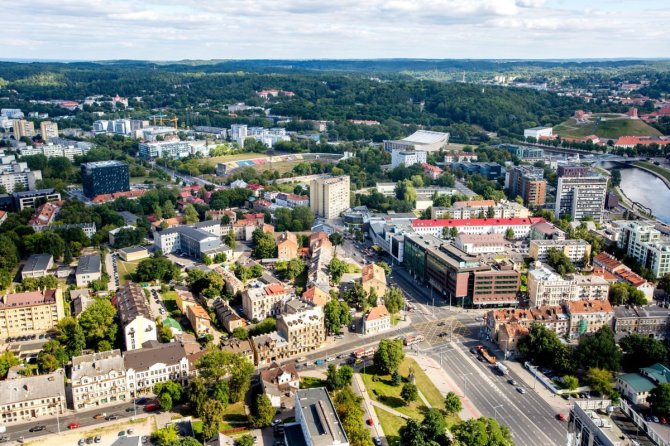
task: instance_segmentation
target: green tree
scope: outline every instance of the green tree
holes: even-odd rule
[[[604,326],[590,336],[586,336],[581,338],[575,352],[575,360],[581,367],[588,368],[603,368],[610,371],[617,371],[620,369],[622,356],[621,351],[615,341],[614,334],[609,326]]]
[[[202,416],[204,405],[208,398],[206,385],[204,380],[200,377],[196,377],[191,380],[191,382],[189,386],[188,399],[192,406],[195,412],[199,417]]]
[[[663,290],[667,292],[665,293],[670,293],[670,273],[667,273],[659,279],[658,284],[658,288],[662,289]]]
[[[254,426],[260,428],[268,426],[272,423],[275,414],[275,410],[271,403],[270,399],[266,394],[262,393],[257,396],[255,402],[255,415],[253,418],[253,422]]]
[[[161,395],[160,395],[158,399],[159,399],[159,403],[162,410],[167,412],[171,410],[173,406],[173,402],[172,398],[169,393],[165,393]]]
[[[451,431],[455,440],[457,440],[459,444],[471,446],[513,446],[514,444],[510,433],[506,426],[502,426],[493,418],[481,417],[477,419],[471,419],[462,421],[451,427]]]
[[[166,218],[172,218],[176,216],[174,205],[172,201],[168,200],[163,205],[163,217]]]
[[[403,446],[429,446],[430,444],[422,427],[418,422],[413,419],[408,419],[405,425],[401,427],[399,431],[400,443]]]
[[[333,232],[329,237],[329,239],[334,248],[334,251],[336,254],[337,250],[337,246],[339,246],[343,244],[344,238],[341,233],[337,232]]]
[[[416,401],[419,397],[418,390],[416,385],[409,383],[404,384],[400,394],[401,398],[405,401],[406,405],[408,405],[412,402]]]
[[[445,405],[445,412],[450,415],[459,413],[462,409],[462,403],[459,397],[455,393],[450,391],[445,396],[444,407]]]
[[[167,382],[159,383],[155,384],[153,391],[155,395],[160,396],[167,394],[170,395],[171,399],[174,403],[181,401],[182,397],[182,387],[179,383],[172,381],[165,381]]]
[[[571,375],[566,375],[564,376],[563,377],[563,382],[564,388],[568,389],[572,391],[578,388],[579,386],[579,380],[575,377]]]
[[[273,234],[266,233],[261,229],[259,228],[253,231],[252,240],[254,248],[253,249],[253,256],[258,259],[271,258],[276,258],[277,249],[276,242]]]
[[[173,446],[179,442],[179,436],[176,427],[177,426],[173,424],[160,429],[154,431],[151,435],[151,443],[161,446]]]
[[[65,242],[58,234],[52,231],[44,231],[29,235],[24,238],[24,244],[28,253],[33,254],[47,253],[52,255],[56,259],[62,258],[65,248]]]
[[[334,256],[329,264],[328,268],[329,274],[333,283],[338,284],[344,274],[348,271],[348,266],[346,262]]]
[[[554,248],[549,248],[547,256],[547,264],[556,270],[560,275],[564,276],[567,274],[575,272],[575,266],[566,254],[561,250]]]
[[[634,333],[624,337],[619,340],[619,346],[623,353],[622,365],[624,370],[632,372],[637,370],[642,367],[647,367],[656,363],[664,364],[668,355],[668,351],[663,341]]]
[[[231,335],[236,338],[242,340],[246,340],[249,338],[249,334],[247,330],[243,327],[238,327],[233,330],[233,331]]]
[[[514,240],[515,238],[515,234],[512,228],[507,228],[507,230],[505,232],[505,238],[509,240]]]
[[[153,214],[156,219],[159,220],[163,219],[163,213],[161,208],[159,204],[155,204],[153,208]]]
[[[325,327],[328,333],[335,334],[341,334],[341,326],[346,326],[350,324],[352,320],[352,317],[349,311],[349,307],[346,302],[335,299],[330,299],[324,307]]]
[[[203,405],[201,417],[203,424],[203,436],[206,441],[211,439],[218,434],[221,424],[223,421],[223,416],[225,412],[225,408],[219,401],[212,399],[207,399]]]
[[[397,287],[389,287],[384,297],[384,303],[386,307],[391,314],[395,314],[404,308],[404,297],[403,293],[401,289]]]
[[[599,368],[589,368],[586,377],[586,381],[591,388],[591,389],[604,395],[610,395],[614,391],[613,382],[613,377],[611,372],[607,370]]]
[[[382,261],[377,263],[377,266],[381,267],[384,270],[385,274],[387,277],[391,275],[392,274],[392,270],[390,266],[389,266],[387,262]]]
[[[234,249],[236,245],[235,234],[234,232],[231,228],[225,237],[225,243],[232,249]]]
[[[229,402],[229,389],[227,381],[219,381],[215,383],[212,391],[212,396],[218,401],[222,403],[224,407],[227,407]]]
[[[76,356],[81,355],[83,350],[86,346],[86,342],[85,335],[77,320],[71,317],[65,317],[55,326],[56,338],[64,348],[69,358]]]
[[[114,345],[116,339],[118,328],[115,321],[116,310],[109,300],[105,298],[100,298],[94,300],[79,316],[79,324],[84,333],[88,347],[97,346],[99,342],[105,340]]]
[[[421,425],[422,430],[425,434],[427,439],[440,444],[444,442],[447,427],[445,418],[441,411],[432,407],[426,413]]]
[[[670,412],[670,384],[664,383],[659,383],[655,388],[651,390],[648,400],[651,406],[654,413],[661,416],[667,416]]]
[[[550,368],[559,372],[572,371],[573,367],[571,359],[571,351],[562,343],[557,334],[541,324],[533,323],[529,329],[529,335],[521,339],[518,344],[518,349],[523,357],[531,361],[536,365]]]
[[[0,378],[4,379],[7,375],[10,368],[19,365],[20,363],[19,359],[10,351],[4,351],[0,356]]]
[[[185,224],[190,224],[197,223],[199,220],[199,215],[197,211],[193,205],[189,203],[184,206],[183,212],[184,220]]]
[[[402,340],[398,339],[382,339],[379,343],[378,347],[374,355],[374,364],[380,374],[390,374],[397,369],[404,358],[403,345]]]
[[[254,437],[248,434],[244,434],[236,439],[234,443],[234,446],[252,446],[256,443]]]
[[[449,229],[449,234],[451,238],[456,238],[458,235],[458,229],[454,226]]]
[[[269,333],[276,331],[276,319],[269,317],[260,322],[252,327],[249,331],[249,335],[253,337]]]

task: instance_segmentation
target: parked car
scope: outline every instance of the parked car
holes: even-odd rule
[[[96,435],[94,439],[95,444],[96,443],[100,443],[101,441],[101,437],[100,435]]]
[[[33,433],[34,432],[40,432],[46,430],[46,426],[41,425],[37,425],[29,429],[29,432]]]
[[[72,422],[68,424],[68,429],[74,429],[79,428],[81,427],[80,423],[74,422]]]
[[[374,437],[373,440],[376,446],[381,446],[382,444],[381,438],[379,437]]]
[[[558,413],[556,416],[556,418],[560,421],[564,421],[566,420],[566,416],[562,413]]]
[[[108,421],[118,420],[119,416],[115,414],[112,414],[106,417],[107,422]]]
[[[95,419],[102,419],[106,418],[106,413],[99,413],[95,415],[92,417]]]
[[[508,382],[510,385],[516,386],[517,384],[516,380],[512,379],[509,379]]]

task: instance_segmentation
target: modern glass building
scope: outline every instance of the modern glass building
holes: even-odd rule
[[[104,194],[111,194],[117,192],[130,191],[129,180],[129,168],[127,164],[119,161],[101,161],[97,162],[85,163],[81,165],[81,173],[83,184],[84,195],[90,198]]]

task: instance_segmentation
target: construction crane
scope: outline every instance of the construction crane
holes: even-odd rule
[[[171,118],[167,118],[167,115],[161,113],[159,114],[150,116],[149,118],[153,120],[153,125],[156,125],[158,119],[158,125],[163,126],[165,121],[172,123],[172,125],[176,130],[178,127],[178,118],[175,116]]]

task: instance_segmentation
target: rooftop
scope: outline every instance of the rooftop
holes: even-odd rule
[[[148,320],[152,320],[151,312],[142,288],[137,283],[131,282],[126,282],[116,294],[116,303],[121,321],[124,326],[141,316]]]
[[[419,130],[401,140],[407,142],[418,144],[433,144],[448,139],[449,135],[448,133],[439,132],[423,130]]]
[[[38,272],[47,270],[48,266],[53,261],[53,257],[49,254],[34,254],[29,257],[24,266],[22,272]]]
[[[65,399],[65,375],[62,369],[59,369],[54,372],[49,374],[32,376],[27,376],[3,381],[3,390],[0,394],[0,406],[34,400],[39,400],[56,397],[62,394],[63,402]]]
[[[296,391],[296,404],[299,405],[301,411],[304,418],[304,425],[308,427],[308,432],[305,432],[305,436],[311,439],[312,446],[328,446],[340,443],[348,443],[348,439],[335,410],[334,406],[325,388],[314,388],[312,389],[304,389]]]
[[[79,356],[72,358],[72,367],[71,378],[73,381],[86,377],[92,378],[96,376],[107,375],[114,370],[120,374],[125,374],[124,362],[119,349]]]
[[[147,370],[156,364],[174,365],[178,364],[181,360],[187,356],[187,352],[182,342],[159,343],[155,341],[148,341],[139,349],[128,351],[124,353],[124,362],[127,370],[132,369],[136,372],[139,371]]]
[[[76,271],[76,275],[85,274],[93,274],[101,272],[101,259],[99,254],[88,255],[80,256],[79,259]]]
[[[53,289],[49,290],[44,290],[43,292],[37,291],[18,293],[11,293],[4,296],[0,308],[19,307],[26,307],[56,303],[56,294],[57,290]]]
[[[572,314],[575,313],[595,313],[600,312],[609,313],[613,313],[613,308],[608,300],[596,300],[592,301],[571,301],[567,303],[568,312]]]
[[[365,318],[368,321],[377,320],[385,317],[389,317],[390,314],[385,305],[380,305],[370,309],[368,313]]]
[[[544,221],[543,217],[530,217],[528,218],[495,218],[473,219],[446,219],[412,220],[412,227],[440,227],[489,226],[513,226],[532,225]]]

